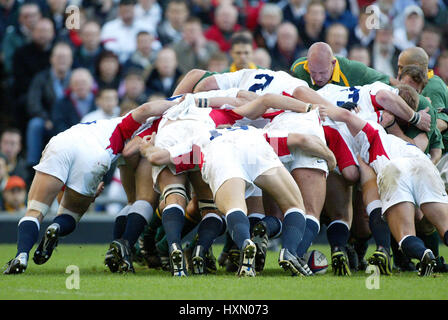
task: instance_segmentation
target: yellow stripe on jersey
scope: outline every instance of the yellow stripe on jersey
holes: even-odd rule
[[[335,66],[334,67],[331,81],[338,83],[342,80],[343,81],[345,86],[350,86],[348,81],[346,77],[342,72],[340,66],[339,61],[334,57],[336,60]],[[293,70],[292,71],[294,72],[296,67],[303,64],[303,69],[309,73],[308,61],[306,60],[300,62],[293,66]],[[310,76],[313,85],[315,84],[314,80]]]
[[[234,63],[232,63],[229,69],[229,72],[235,72],[239,70]],[[248,69],[257,69],[257,66],[253,63],[249,63],[249,65]]]

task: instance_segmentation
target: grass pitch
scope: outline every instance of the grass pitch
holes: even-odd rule
[[[265,270],[254,278],[239,278],[219,268],[217,275],[193,276],[185,278],[174,278],[167,272],[136,265],[136,274],[111,274],[103,264],[104,255],[109,245],[68,245],[61,243],[46,264],[39,266],[34,264],[31,259],[25,274],[9,276],[0,274],[0,300],[36,299],[43,300],[51,299],[64,300],[82,299],[89,300],[140,300],[145,299],[158,300],[315,300],[352,299],[356,300],[385,299],[391,300],[414,299],[425,300],[429,299],[446,300],[448,296],[448,274],[436,274],[430,277],[422,278],[415,273],[396,273],[392,276],[381,276],[377,279],[378,289],[369,289],[366,283],[375,284],[369,273],[359,272],[349,277],[337,277],[333,275],[330,267],[325,275],[310,277],[292,277],[277,265],[278,253],[269,250]],[[15,255],[16,245],[0,245],[0,264],[5,263]],[[71,283],[73,272],[66,273],[67,268],[72,265],[79,267],[79,289],[67,289],[67,283]],[[325,245],[312,246],[323,252],[330,261],[329,247]],[[214,245],[214,252],[217,257],[221,251],[222,246]],[[441,246],[441,254],[448,258],[448,248]],[[367,254],[368,257],[375,249],[371,246]]]

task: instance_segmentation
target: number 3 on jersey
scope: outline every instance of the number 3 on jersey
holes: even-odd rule
[[[253,78],[258,79],[264,79],[264,82],[262,83],[256,83],[252,85],[249,89],[249,91],[256,92],[259,90],[264,90],[272,81],[274,77],[267,74],[258,74]]]

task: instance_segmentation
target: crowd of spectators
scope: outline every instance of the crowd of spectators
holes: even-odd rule
[[[5,203],[7,191],[29,188],[33,175],[32,166],[38,163],[43,149],[51,137],[77,123],[118,116],[151,99],[169,97],[182,77],[194,67],[219,72],[230,69],[234,60],[230,41],[235,34],[244,33],[252,42],[248,59],[259,67],[288,71],[291,65],[297,58],[305,55],[310,45],[318,41],[327,41],[335,54],[359,61],[392,77],[396,77],[398,55],[402,50],[415,46],[421,46],[430,56],[429,67],[448,84],[448,0],[281,0],[277,1],[217,0],[0,0],[0,124],[1,128],[0,165],[1,209],[10,210],[14,205]],[[69,26],[66,21],[79,13],[79,28]],[[112,171],[107,184],[120,180]]]

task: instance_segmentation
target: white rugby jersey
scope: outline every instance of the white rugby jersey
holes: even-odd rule
[[[379,90],[388,90],[398,95],[398,89],[392,87],[379,81],[370,84],[362,86],[346,87],[330,84],[325,85],[325,86],[317,91],[318,94],[327,99],[340,106],[346,102],[352,102],[358,104],[360,111],[357,115],[366,121],[371,120],[379,123],[383,109],[376,101],[376,95]]]
[[[378,175],[390,161],[399,158],[418,158],[427,159],[424,153],[417,147],[393,135],[386,133],[382,126],[372,121],[368,121],[362,130],[354,137],[355,144],[355,148],[365,162],[369,163]]]
[[[111,162],[115,161],[120,155],[124,147],[124,144],[126,140],[131,138],[135,132],[139,130],[143,125],[133,120],[131,112],[124,116],[106,120],[99,120],[85,123],[81,123],[73,126],[64,132],[67,134],[72,134],[78,136],[81,144],[84,139],[88,139],[90,140],[95,139],[101,146],[110,153]]]
[[[308,84],[304,81],[295,77],[294,77],[283,71],[274,71],[266,69],[243,69],[238,71],[214,75],[220,89],[223,90],[233,88],[238,88],[241,90],[245,90],[254,92],[260,95],[270,93],[281,94],[285,92],[291,96],[295,88],[302,86],[308,87]]]

